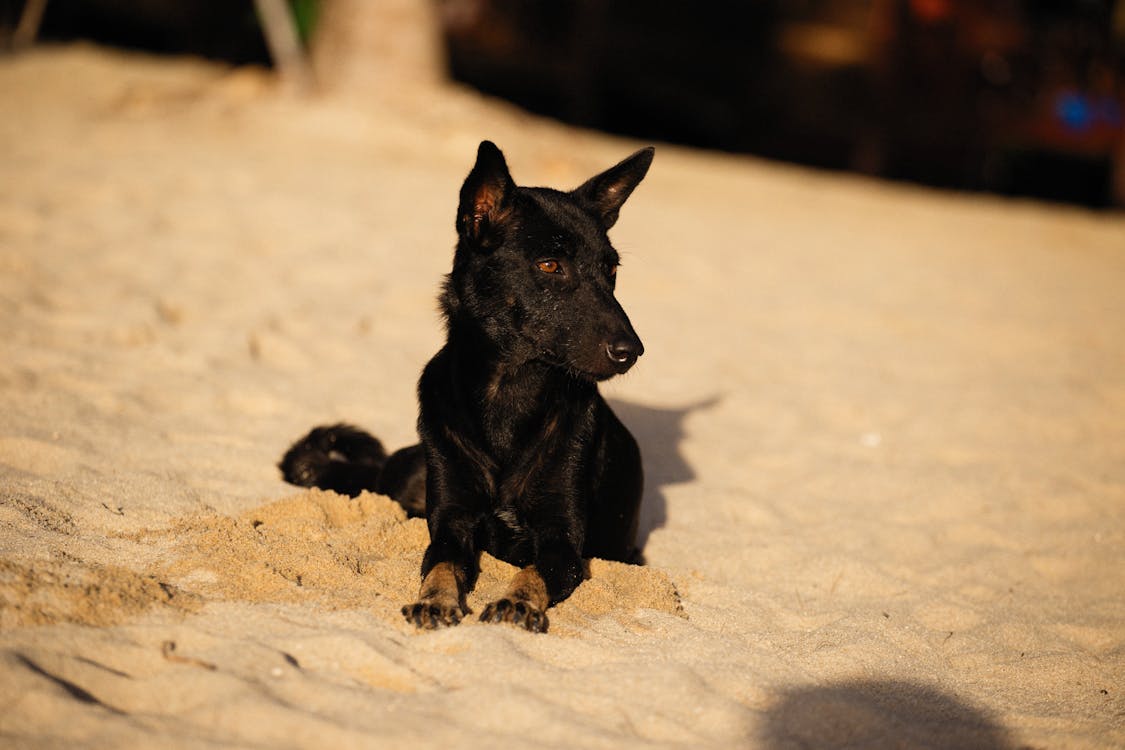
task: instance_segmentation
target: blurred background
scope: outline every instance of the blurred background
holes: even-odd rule
[[[545,116],[609,132],[955,189],[1031,197],[1098,208],[1125,207],[1125,2],[1110,0],[751,0],[746,2],[558,0],[0,0],[0,42],[9,50],[35,42],[87,41],[160,53],[196,55],[237,64],[279,65],[292,77],[310,76],[322,87],[353,72],[387,65],[388,56],[422,76],[446,76]]]

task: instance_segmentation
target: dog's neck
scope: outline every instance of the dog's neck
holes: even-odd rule
[[[481,437],[492,450],[502,455],[518,449],[519,435],[538,424],[558,424],[560,413],[583,414],[587,410],[574,407],[586,400],[592,407],[598,391],[594,383],[577,377],[560,367],[527,355],[505,352],[472,321],[452,317],[446,347],[454,371],[454,387],[459,392],[450,396],[463,401],[469,413],[474,414]]]
[[[564,395],[570,400],[597,392],[595,384],[537,356],[530,346],[511,346],[509,342],[497,342],[489,337],[475,321],[458,318],[450,318],[446,347],[455,362],[459,383],[481,399],[484,404],[500,403],[505,395],[512,397],[521,396],[540,404],[544,404]]]

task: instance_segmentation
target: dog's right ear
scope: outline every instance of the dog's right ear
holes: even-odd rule
[[[607,230],[616,223],[622,205],[647,173],[653,159],[655,149],[651,146],[638,151],[604,172],[595,176],[573,191],[572,195],[593,208]]]
[[[460,236],[482,249],[490,249],[496,238],[493,230],[501,224],[510,212],[515,186],[510,175],[502,152],[491,142],[486,140],[480,144],[475,165],[467,177],[461,189],[457,220],[457,228]]]

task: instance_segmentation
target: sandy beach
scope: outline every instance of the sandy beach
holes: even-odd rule
[[[0,59],[0,699],[0,745],[12,748],[456,747],[619,748],[1125,748],[1125,216],[896,185],[664,145],[610,235],[623,256],[617,293],[647,348],[637,367],[602,390],[639,441],[646,463],[645,568],[592,560],[589,580],[553,611],[547,635],[473,621],[439,632],[414,632],[398,611],[416,592],[427,527],[385,497],[299,490],[282,482],[275,462],[311,426],[345,420],[375,433],[391,449],[415,442],[415,380],[443,338],[434,296],[452,257],[457,192],[482,138],[500,145],[519,184],[571,188],[644,144],[557,125],[448,84],[358,100],[287,95],[264,72],[68,45]],[[511,569],[486,557],[473,610],[502,590]]]

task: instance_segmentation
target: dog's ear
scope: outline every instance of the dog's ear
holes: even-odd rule
[[[607,230],[616,223],[620,208],[646,174],[654,156],[654,147],[648,147],[640,150],[604,172],[596,175],[571,193],[575,198],[590,205],[600,217],[604,226]]]
[[[461,189],[456,228],[461,236],[482,248],[488,249],[494,236],[491,230],[500,225],[510,212],[515,186],[510,175],[502,152],[491,142],[486,140],[480,144],[475,165],[467,177]]]

